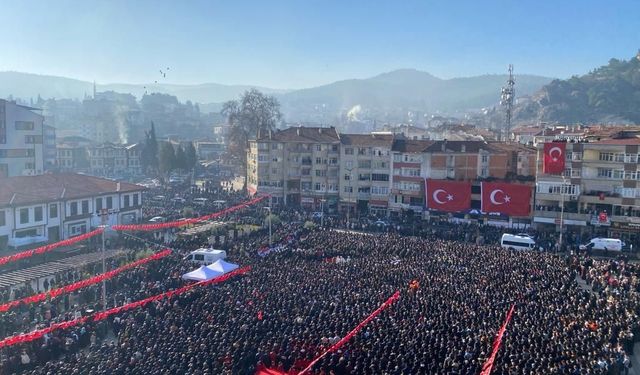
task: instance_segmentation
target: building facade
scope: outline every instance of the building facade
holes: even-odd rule
[[[393,143],[393,134],[340,134],[341,143],[340,156],[340,177],[339,196],[341,204],[341,211],[347,212],[351,215],[357,213],[364,214],[368,213],[382,217],[387,216],[388,199],[391,188],[391,150]]]
[[[44,170],[44,154],[43,141],[44,137],[43,116],[37,113],[38,109],[20,105],[0,99],[0,177],[35,175],[42,174]]]
[[[44,169],[47,171],[51,171],[56,169],[57,163],[57,156],[56,133],[56,129],[52,126],[44,125],[44,140],[43,138]]]
[[[337,210],[339,195],[339,174],[340,138],[335,128],[309,127],[295,127],[264,134],[250,142],[247,157],[247,185],[250,192],[270,194],[275,203],[300,205],[308,209],[325,210]]]
[[[566,143],[565,168],[563,175],[552,175],[543,173],[543,144],[538,144],[538,157],[535,207],[533,221],[540,228],[558,231],[562,230],[575,233],[582,242],[596,236],[620,238],[630,243],[640,244],[640,136],[627,138],[614,138],[591,142],[573,143]]]
[[[64,174],[47,174],[36,176],[23,176],[0,179],[0,250],[5,250],[9,247],[15,248],[47,242],[53,242],[83,234],[101,225],[103,218],[100,214],[105,214],[106,223],[110,225],[134,223],[142,218],[142,192],[144,188],[137,185],[103,179],[85,175],[62,173]]]

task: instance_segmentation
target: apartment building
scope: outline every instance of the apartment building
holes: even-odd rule
[[[44,170],[44,158],[43,139],[44,133],[43,118],[38,109],[16,104],[6,100],[0,99],[0,177],[22,176],[42,174]]]
[[[403,212],[412,212],[422,214],[425,204],[425,179],[430,177],[430,155],[426,152],[428,147],[434,144],[434,141],[422,140],[414,140],[398,138],[393,141],[391,153],[392,177],[392,183],[388,206],[390,215],[397,215]]]
[[[559,231],[562,217],[563,230],[581,234],[587,240],[594,236],[604,236],[620,238],[630,243],[640,244],[640,136],[631,136],[624,138],[612,138],[589,142],[575,143],[566,143],[564,173],[559,175],[545,174],[543,167],[544,153],[542,144],[538,144],[538,157],[535,208],[533,220],[538,227]],[[563,202],[564,211],[560,208]]]
[[[77,136],[70,136],[62,138],[57,145],[56,152],[57,155],[56,160],[57,170],[61,172],[89,172],[89,153],[88,148],[94,144],[91,140]]]
[[[126,153],[126,167],[125,174],[132,176],[138,176],[143,174],[142,161],[141,162],[142,152],[144,147],[142,143],[136,143],[130,145],[124,146]]]
[[[109,225],[134,223],[142,217],[142,192],[144,188],[137,185],[78,174],[64,173],[60,174],[47,174],[36,176],[23,176],[0,179],[0,251],[11,247],[16,248],[46,242],[52,242],[68,238],[88,232],[102,223],[103,218],[100,214],[105,214],[104,218]]]
[[[391,174],[392,170],[391,153],[394,138],[392,134],[371,133],[373,134],[340,134],[340,140],[341,144],[340,159],[340,210],[351,214],[365,214],[369,213],[381,217],[386,216],[392,179]]]
[[[261,134],[255,139],[250,141],[247,156],[247,185],[250,192],[270,194],[274,203],[291,204],[300,205],[308,209],[332,211],[337,209],[339,194],[339,175],[340,137],[334,127],[294,127]]]
[[[48,171],[55,170],[57,165],[57,157],[56,134],[56,129],[52,126],[44,125],[43,153],[44,161],[44,169]]]

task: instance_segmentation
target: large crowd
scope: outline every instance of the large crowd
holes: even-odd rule
[[[395,234],[358,234],[317,229],[309,230],[287,225],[277,228],[274,236],[287,250],[259,257],[254,250],[269,240],[265,231],[258,231],[237,242],[229,251],[231,260],[252,267],[251,273],[212,287],[197,288],[188,293],[121,314],[102,323],[89,323],[72,329],[57,331],[31,343],[2,349],[2,373],[63,374],[252,374],[261,366],[294,373],[342,337],[398,289],[402,297],[338,351],[325,356],[314,368],[315,374],[477,374],[490,354],[494,337],[511,305],[516,308],[496,361],[494,374],[622,374],[629,363],[632,345],[638,338],[639,283],[637,266],[622,262],[558,256],[546,253],[512,252],[468,241],[402,236]],[[180,238],[171,245],[179,250],[175,255],[113,279],[108,288],[114,306],[182,286],[181,274],[194,267],[181,259],[181,254],[201,245],[202,238]],[[72,310],[39,321],[37,327],[85,313]],[[34,329],[32,322],[25,318],[22,332]],[[87,299],[99,301],[99,285]],[[577,276],[586,281],[583,287],[576,282]]]
[[[304,222],[312,218],[300,210],[279,211],[280,224],[273,227],[271,242],[279,251],[260,253],[271,241],[266,227],[222,244],[232,262],[253,267],[249,273],[212,286],[201,287],[98,322],[90,322],[68,329],[55,331],[35,341],[0,349],[0,374],[20,373],[44,375],[65,374],[253,374],[262,367],[295,374],[335,343],[398,290],[402,296],[339,350],[328,354],[313,367],[313,374],[478,374],[491,353],[493,341],[511,306],[515,307],[495,363],[493,374],[627,374],[634,343],[640,339],[640,267],[623,259],[596,259],[583,255],[563,255],[552,252],[521,252],[504,250],[496,246],[502,229],[486,226],[440,223],[423,226],[407,235],[400,225],[381,226],[373,222],[346,223],[343,219],[326,217],[325,227],[356,229],[360,232],[318,228]],[[182,258],[189,252],[208,243],[207,232],[193,236],[172,236],[173,255],[121,274],[107,282],[107,309],[183,286],[181,275],[196,267]],[[100,283],[68,295],[0,314],[0,339],[102,310]],[[150,192],[165,197],[144,208],[147,216],[161,214],[169,219],[183,216],[176,196],[192,203],[195,196],[209,199],[199,209],[204,213],[215,211],[214,200],[226,200],[229,205],[242,201],[240,193],[208,188],[178,187]],[[121,262],[129,262],[141,252],[160,249],[150,234],[124,238],[122,243],[130,252]],[[59,286],[101,272],[101,267],[88,267],[80,272],[63,275],[47,287]],[[34,292],[26,289],[0,295],[5,302]],[[265,216],[258,207],[234,216],[237,221],[242,216]],[[114,261],[107,266],[113,269],[122,263]],[[551,245],[555,239],[540,237]]]

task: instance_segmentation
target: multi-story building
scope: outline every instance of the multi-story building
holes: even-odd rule
[[[111,143],[103,143],[89,148],[90,173],[94,175],[105,176],[123,175],[127,169],[127,150],[125,146]]]
[[[50,171],[56,169],[57,163],[57,156],[56,133],[56,129],[52,126],[44,125],[44,138],[43,142],[44,144],[43,148],[44,160],[44,169]]]
[[[43,174],[44,168],[43,135],[44,137],[43,116],[37,113],[38,109],[16,104],[0,98],[0,177],[6,177]]]
[[[594,236],[605,236],[623,239],[629,243],[640,245],[640,137],[613,138],[590,142],[566,143],[565,168],[563,175],[552,175],[543,173],[543,144],[538,145],[538,158],[534,221],[538,227],[559,231],[562,225],[563,230],[579,235],[576,239],[584,241]]]
[[[62,138],[57,145],[57,159],[56,163],[58,171],[65,172],[89,172],[89,153],[88,148],[94,144],[91,140],[77,136],[71,136]]]
[[[225,144],[220,142],[202,141],[197,141],[193,143],[198,157],[201,160],[215,160],[219,159],[221,155],[225,153]]]
[[[247,158],[247,184],[250,192],[257,192],[270,194],[275,203],[300,205],[308,209],[327,210],[331,211],[337,208],[339,193],[339,175],[340,165],[338,160],[340,155],[340,138],[335,128],[311,127],[293,127],[288,129],[262,134],[255,140],[250,140]]]
[[[64,174],[47,174],[36,176],[23,176],[0,179],[0,251],[12,247],[30,246],[37,243],[58,241],[88,232],[105,222],[110,225],[134,223],[142,218],[142,192],[144,188],[137,185],[84,175],[62,173]]]
[[[341,147],[339,164],[340,162],[340,193],[341,211],[352,214],[359,213],[370,213],[377,216],[387,216],[388,199],[391,188],[391,150],[394,136],[390,133],[386,134],[375,133],[373,134],[340,134]]]
[[[392,184],[389,198],[389,210],[391,214],[397,214],[409,210],[421,214],[424,208],[425,186],[424,181],[429,175],[430,163],[429,156],[425,150],[435,142],[426,140],[408,140],[403,138],[399,138],[394,140],[392,147]]]
[[[126,152],[126,174],[133,176],[138,176],[143,174],[142,164],[142,160],[141,160],[143,148],[143,144],[139,143],[129,145],[125,146]]]

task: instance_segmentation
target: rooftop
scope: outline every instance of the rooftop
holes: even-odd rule
[[[334,127],[291,127],[287,129],[260,133],[257,141],[298,142],[328,143],[332,143],[340,141],[340,137]]]
[[[343,145],[355,145],[370,146],[387,147],[391,147],[394,139],[394,136],[391,134],[344,134],[344,133],[340,135],[340,140]]]
[[[411,153],[418,153],[425,152],[435,141],[420,140],[395,139],[392,147],[392,151],[396,152]]]
[[[60,174],[47,174],[35,176],[19,176],[0,179],[0,207],[50,202],[51,201],[75,199],[96,196],[108,193],[142,191],[145,187],[125,182],[120,182],[81,174],[64,173]]]

